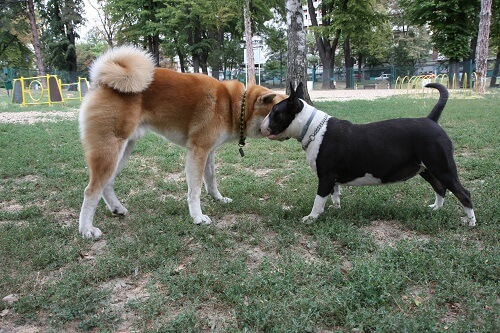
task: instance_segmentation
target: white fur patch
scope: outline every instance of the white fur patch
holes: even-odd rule
[[[382,183],[381,179],[377,178],[375,178],[372,174],[366,173],[365,176],[357,178],[352,181],[348,182],[342,185],[362,186],[378,185],[382,184]]]

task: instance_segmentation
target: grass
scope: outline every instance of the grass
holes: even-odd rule
[[[184,150],[150,134],[139,142],[131,159],[116,182],[116,192],[132,215],[124,219],[113,217],[101,202],[94,223],[105,232],[101,240],[85,242],[78,234],[77,220],[84,188],[88,180],[76,119],[32,124],[0,124],[0,298],[15,293],[19,300],[11,305],[0,301],[0,326],[7,330],[35,328],[45,332],[90,331],[197,332],[495,332],[500,325],[499,286],[500,149],[498,131],[500,124],[499,93],[478,99],[449,100],[440,122],[454,141],[461,180],[472,193],[478,224],[473,230],[458,223],[463,212],[456,199],[449,193],[444,209],[434,213],[425,206],[433,202],[434,195],[429,185],[419,178],[403,183],[382,187],[344,187],[341,210],[328,209],[314,225],[302,225],[299,220],[311,210],[318,180],[305,162],[305,154],[295,140],[280,143],[251,139],[245,149],[246,156],[240,159],[236,142],[222,147],[217,155],[218,175],[221,192],[235,201],[227,205],[216,203],[205,194],[202,198],[202,209],[216,222],[208,227],[191,224],[185,199]],[[375,101],[327,102],[317,103],[317,107],[335,116],[357,122],[366,122],[395,117],[426,116],[436,100],[394,97]],[[0,113],[35,109],[15,107],[0,99]],[[36,107],[37,111],[74,108],[73,104],[54,107]]]

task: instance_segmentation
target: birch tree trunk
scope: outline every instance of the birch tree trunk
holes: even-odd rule
[[[250,6],[250,0],[246,0],[244,10],[244,17],[245,39],[246,44],[247,66],[247,87],[255,83],[256,85],[254,56],[252,40],[251,15]]]
[[[302,81],[304,88],[304,96],[307,103],[312,104],[307,87],[307,71],[306,48],[306,34],[304,28],[304,22],[301,1],[299,0],[286,0],[286,13],[288,41],[288,53],[286,79],[287,84],[286,86],[287,94],[291,93],[289,92],[290,87],[288,83],[292,83],[295,88]]]
[[[489,35],[491,19],[491,14],[492,0],[481,0],[481,9],[476,54],[476,69],[478,89],[479,93],[485,93],[486,89],[487,69],[487,63],[489,40]]]

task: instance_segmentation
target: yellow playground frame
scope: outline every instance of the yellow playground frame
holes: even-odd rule
[[[397,77],[394,88],[396,89],[406,90],[406,94],[413,93],[420,93],[424,94],[427,92],[432,92],[432,90],[425,89],[425,85],[432,82],[440,83],[444,85],[453,92],[458,92],[464,95],[469,95],[478,91],[478,84],[477,75],[474,71],[472,74],[472,85],[470,86],[466,85],[469,81],[466,73],[463,74],[463,86],[460,86],[460,81],[456,74],[453,78],[451,86],[448,74],[431,75],[427,74],[425,75]]]
[[[47,104],[50,105],[57,103],[62,103],[67,100],[81,100],[88,90],[89,86],[87,79],[79,77],[77,83],[63,84],[62,81],[55,75],[43,75],[45,76],[27,77],[21,77],[13,80],[13,91],[11,101],[12,103],[21,104],[22,106],[31,105]],[[72,95],[62,88],[64,88],[77,85],[77,96]]]

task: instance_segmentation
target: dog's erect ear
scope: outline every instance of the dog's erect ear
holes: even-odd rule
[[[290,93],[289,97],[291,98],[295,98],[295,91],[293,87],[293,83],[291,82],[289,83],[290,87]]]
[[[304,91],[303,84],[304,83],[300,82],[297,87],[296,92],[296,97],[301,99],[305,99],[304,96]]]
[[[264,104],[268,104],[272,102],[273,102],[274,98],[276,97],[276,93],[268,93],[264,95],[263,95],[258,98],[258,100]]]

